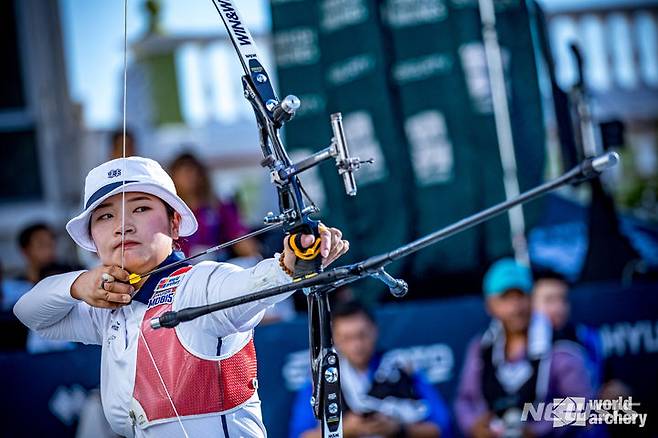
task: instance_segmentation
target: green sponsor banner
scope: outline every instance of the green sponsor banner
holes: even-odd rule
[[[295,159],[329,146],[332,138],[330,113],[341,112],[351,155],[375,159],[375,164],[364,166],[356,175],[358,193],[356,198],[348,197],[332,160],[301,176],[302,183],[322,209],[321,216],[326,223],[341,228],[352,246],[345,262],[356,261],[400,245],[409,239],[407,213],[400,214],[400,205],[403,201],[402,189],[390,182],[399,171],[395,169],[391,172],[389,165],[407,156],[406,152],[390,152],[390,139],[396,137],[390,130],[396,126],[385,109],[388,105],[386,69],[380,44],[374,4],[362,1],[302,1],[272,1],[273,25],[273,37],[281,95],[292,93],[301,98],[302,105],[297,115],[285,128],[286,145]],[[362,300],[374,301],[384,289],[380,282],[366,281],[354,284]],[[357,47],[351,44],[351,32],[357,32],[360,38],[366,35],[369,39]],[[385,206],[390,203],[392,211],[387,213]]]
[[[341,181],[331,165],[324,165],[319,173],[330,218],[342,227],[352,244],[352,259],[359,259],[391,249],[406,241],[435,230],[505,199],[502,170],[476,0],[277,0],[272,2],[275,46],[281,94],[294,93],[303,99],[302,111],[286,129],[287,145],[292,149],[314,151],[327,146],[331,135],[328,114],[341,110],[351,155],[375,159],[375,165],[365,165],[357,174],[359,193],[355,199],[346,198]],[[505,61],[520,184],[523,191],[541,182],[544,168],[544,127],[528,15],[523,1],[496,1],[499,35]],[[414,276],[479,270],[497,257],[511,253],[508,219],[504,216],[421,251],[407,266]],[[525,207],[527,223],[531,226],[536,216],[537,206]]]
[[[530,19],[524,1],[514,0],[495,0],[495,4],[498,38],[504,63],[509,106],[514,140],[520,190],[524,191],[542,182],[544,167],[545,133],[533,46],[530,31]],[[477,0],[449,0],[451,23],[457,44],[456,48],[465,78],[469,107],[464,110],[470,113],[471,123],[476,129],[471,130],[471,143],[477,150],[478,163],[473,176],[479,180],[480,209],[505,200],[501,159],[497,140],[493,108]],[[484,252],[487,262],[512,253],[508,216],[503,215],[484,224]],[[538,218],[540,203],[534,202],[523,207],[527,229],[531,228]]]
[[[273,28],[273,44],[278,75],[278,93],[280,98],[293,93],[301,99],[302,104],[294,120],[287,125],[285,133],[289,148],[321,149],[321,144],[316,144],[322,135],[330,135],[322,75],[323,69],[321,62],[318,31],[318,11],[316,2],[311,0],[298,0],[294,1],[276,0],[272,2]]]
[[[420,237],[472,214],[479,208],[477,180],[472,177],[473,163],[477,161],[476,150],[471,143],[469,131],[473,129],[465,103],[466,89],[450,23],[450,12],[446,0],[384,0],[382,4],[382,17],[390,38],[392,62],[391,71],[399,101],[400,116],[409,146],[413,175],[409,183],[415,190],[417,203],[413,223],[415,237]],[[413,277],[420,278],[444,272],[462,272],[477,269],[480,233],[477,229],[462,233],[418,253],[413,260]]]
[[[521,1],[498,13],[498,30],[502,44],[510,50],[510,61],[509,76],[512,84],[511,91],[511,108],[512,124],[517,162],[520,191],[526,191],[541,183],[544,179],[546,164],[546,133],[537,65],[539,53],[534,50],[536,46],[531,33],[532,22],[537,18],[530,14],[525,1]],[[539,221],[542,209],[542,200],[524,205],[524,211],[528,230]],[[489,236],[490,240],[496,236]]]
[[[414,190],[409,184],[411,170],[408,150],[391,91],[389,60],[380,22],[378,1],[370,0],[323,0],[318,2],[320,10],[320,44],[324,69],[324,78],[329,112],[341,111],[348,144],[352,155],[365,159],[373,158],[375,163],[363,166],[356,176],[359,193],[356,198],[343,200],[341,207],[349,223],[350,238],[353,242],[354,256],[360,259],[390,250],[410,240],[412,220],[416,203]],[[399,273],[406,260],[389,267],[392,274]],[[369,284],[361,289],[382,289],[379,285]],[[343,191],[342,185],[333,184],[332,189]]]
[[[318,32],[319,14],[318,3],[313,0],[275,0],[271,2],[273,22],[273,41],[278,79],[278,92],[280,99],[289,93],[300,97],[301,105],[294,119],[286,124],[284,131],[284,141],[293,161],[309,155],[328,146],[332,136],[326,102]],[[321,210],[321,214],[326,223],[343,228],[346,222],[341,216],[341,210],[332,207],[340,204],[341,200],[334,191],[326,192],[325,187],[338,182],[332,165],[328,162],[304,173],[299,178],[312,199]]]

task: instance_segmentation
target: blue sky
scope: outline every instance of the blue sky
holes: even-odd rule
[[[90,128],[112,128],[119,124],[123,54],[124,0],[60,0],[60,11],[70,90],[73,99],[83,104],[85,123]],[[172,33],[214,33],[225,32],[219,16],[210,0],[163,0],[162,20],[164,28]],[[269,6],[267,0],[234,0],[252,31],[269,28]],[[144,10],[144,0],[128,0],[128,41],[136,39],[144,32],[146,25],[146,14]]]

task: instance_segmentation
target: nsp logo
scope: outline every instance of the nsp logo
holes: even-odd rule
[[[566,397],[553,399],[553,403],[547,404],[543,402],[534,404],[525,402],[521,416],[521,421],[528,421],[528,417],[535,421],[552,421],[553,427],[578,426],[583,427],[592,424],[620,424],[645,426],[647,413],[638,413],[633,409],[641,404],[633,401],[632,397],[624,398],[620,397],[614,400],[587,400],[583,397]]]

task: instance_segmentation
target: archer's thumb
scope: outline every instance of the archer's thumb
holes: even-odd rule
[[[301,240],[302,246],[305,248],[307,248],[311,246],[315,241],[315,236],[311,235],[302,235]]]

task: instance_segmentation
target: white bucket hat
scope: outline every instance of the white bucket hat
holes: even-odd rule
[[[106,199],[123,191],[128,192],[143,192],[159,197],[181,215],[179,234],[183,237],[191,235],[197,230],[198,226],[197,220],[191,210],[177,194],[173,181],[167,173],[155,160],[139,157],[130,157],[111,160],[96,167],[89,172],[85,180],[84,211],[69,221],[66,226],[68,233],[77,244],[83,248],[93,252],[98,251],[88,231],[91,212]]]

